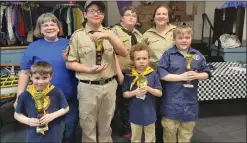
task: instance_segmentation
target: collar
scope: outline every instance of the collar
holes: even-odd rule
[[[180,53],[181,52],[177,49],[176,45],[172,48],[171,48],[170,52],[174,54],[176,53]],[[196,54],[198,52],[196,50],[190,47],[189,46],[188,53]]]
[[[86,23],[84,30],[85,28],[85,30],[87,34],[92,31],[98,31],[103,32],[103,26],[101,24],[100,27],[99,26],[98,30],[94,30],[87,24]]]
[[[134,27],[132,31],[130,31],[128,32],[139,34],[138,32],[140,32],[134,28],[136,27]],[[119,26],[127,30],[128,31],[126,27],[124,26],[122,22],[121,21],[119,25],[118,23]]]
[[[176,28],[177,27],[171,24],[169,24],[168,27],[168,29],[167,33]],[[155,33],[159,34],[155,27],[153,27],[149,29],[146,31]]]

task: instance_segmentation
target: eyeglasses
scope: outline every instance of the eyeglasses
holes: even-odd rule
[[[124,14],[124,16],[129,17],[137,18],[137,15],[133,14],[134,15],[128,14]]]
[[[100,15],[104,14],[102,11],[93,9],[88,9],[87,12],[91,14],[93,14],[98,13],[96,14]]]

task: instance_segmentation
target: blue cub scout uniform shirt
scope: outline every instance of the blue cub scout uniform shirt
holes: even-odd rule
[[[191,121],[195,121],[198,117],[198,112],[199,108],[197,94],[198,80],[194,80],[190,83],[194,85],[194,88],[187,88],[182,85],[186,83],[185,81],[172,82],[168,81],[162,82],[163,92],[162,102],[160,108],[161,106],[161,115],[170,119],[172,119],[186,122]],[[166,51],[162,56],[158,64],[158,73],[160,78],[165,76],[169,74],[181,74],[186,72],[186,62],[184,57],[175,46],[174,47]],[[195,56],[192,62],[191,66],[194,71],[200,72],[204,72],[208,73],[210,78],[210,69],[206,63],[204,56],[198,51],[192,48],[189,48],[188,53],[195,54]]]
[[[27,127],[26,141],[29,143],[30,142],[43,143],[57,142],[61,142],[61,140],[63,136],[64,126],[65,126],[64,119],[63,117],[59,117],[50,122],[48,125],[49,130],[45,131],[45,135],[36,132],[36,127]],[[18,97],[18,101],[17,106],[15,110],[15,112],[23,114],[30,118],[37,118],[37,112],[34,101],[31,94],[27,91],[25,91]],[[48,113],[52,113],[59,110],[62,108],[66,109],[65,108],[69,105],[68,104],[61,90],[55,87],[55,88],[50,91],[47,95],[50,99],[50,104],[47,110]]]
[[[77,93],[76,94],[77,88],[77,80],[75,77],[74,72],[71,72],[73,71],[67,69],[65,65],[65,61],[63,58],[63,53],[67,46],[69,41],[67,39],[63,38],[59,38],[56,42],[49,42],[43,39],[40,39],[30,44],[26,50],[25,51],[21,61],[20,66],[22,70],[29,70],[32,65],[33,64],[39,61],[45,61],[49,63],[51,65],[53,73],[52,77],[51,82],[55,87],[60,88],[63,92],[66,98],[67,99],[68,99],[73,96],[76,97]]]
[[[130,112],[130,122],[134,124],[146,126],[151,124],[155,122],[156,120],[156,111],[155,100],[156,100],[155,96],[147,92],[146,97],[144,100],[135,97],[130,98],[129,108]],[[146,76],[146,77],[148,81],[148,86],[157,89],[162,89],[159,78],[156,71],[154,71]],[[130,91],[130,86],[135,77],[130,75],[126,74],[124,78],[123,86],[122,87],[122,91],[123,93],[129,91]],[[136,83],[132,88],[131,91],[132,91],[138,88],[137,87]]]

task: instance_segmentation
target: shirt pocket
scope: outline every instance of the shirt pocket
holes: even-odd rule
[[[81,64],[82,63],[89,63],[87,64],[91,63],[93,56],[94,58],[93,53],[93,48],[89,47],[82,47],[84,48],[80,48],[78,51],[79,56]]]

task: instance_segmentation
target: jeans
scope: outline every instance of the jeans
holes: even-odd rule
[[[69,107],[70,108],[68,113],[65,116],[65,127],[63,139],[63,143],[71,143],[75,142],[75,133],[78,125],[79,117],[79,107],[78,103],[79,104],[77,99],[76,96],[74,97],[72,97],[68,99],[67,100]]]

